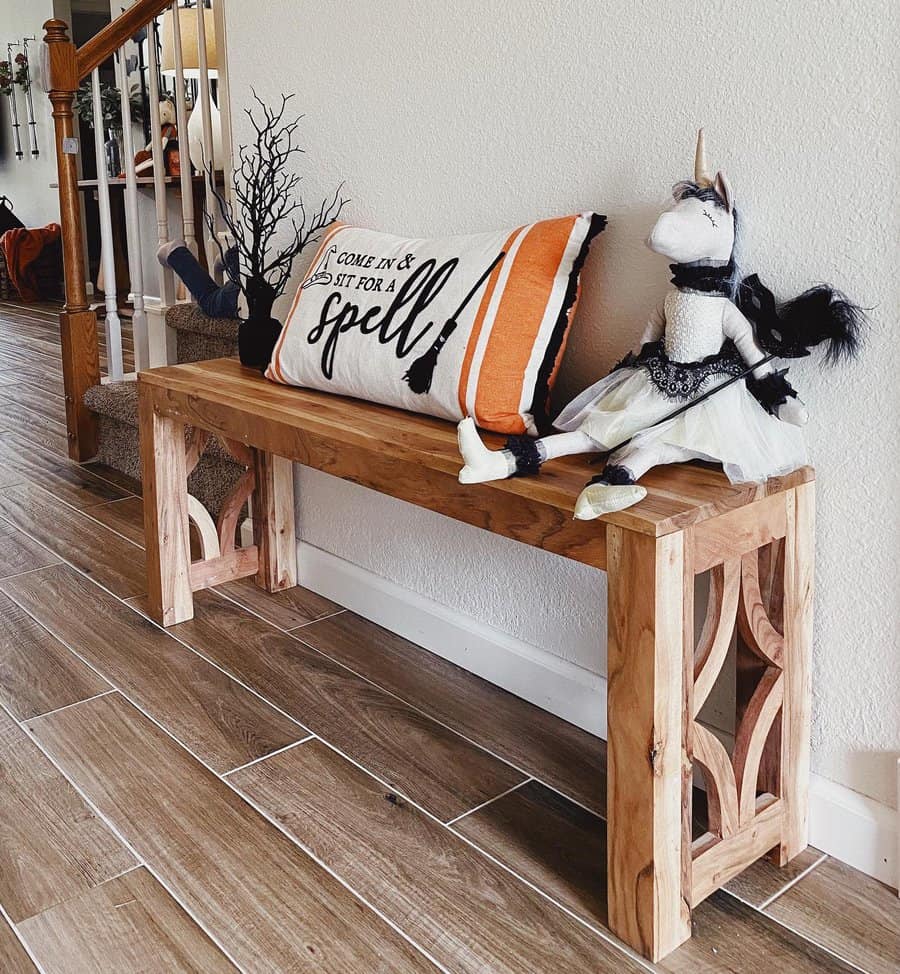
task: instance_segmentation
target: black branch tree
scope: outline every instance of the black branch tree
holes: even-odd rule
[[[291,274],[293,262],[309,244],[317,241],[322,231],[336,220],[347,201],[341,195],[342,185],[314,210],[308,209],[298,189],[301,179],[294,166],[304,151],[295,141],[301,117],[285,118],[292,95],[282,95],[280,108],[271,108],[253,91],[258,108],[244,110],[256,135],[250,144],[239,144],[236,164],[232,172],[230,200],[211,180],[220,215],[238,259],[226,259],[211,213],[205,214],[208,227],[222,254],[228,277],[245,295],[249,311],[247,325],[265,332],[272,329],[272,308],[275,300],[282,294]],[[212,176],[209,162],[206,171]]]

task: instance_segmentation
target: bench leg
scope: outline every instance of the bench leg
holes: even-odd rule
[[[686,721],[685,715],[683,610],[685,595],[685,541],[682,533],[656,538],[609,525],[607,535],[609,595],[608,622],[608,790],[607,795],[609,927],[617,936],[653,962],[661,959],[690,936],[690,911],[685,886],[683,823],[691,814],[682,804],[682,771]]]
[[[781,749],[781,794],[783,806],[782,840],[777,853],[779,864],[784,865],[806,848],[808,829],[808,786],[810,759],[812,610],[814,573],[814,484],[809,482],[788,493],[784,563],[784,690]]]
[[[292,462],[286,459],[260,450],[255,450],[255,469],[256,483],[252,504],[254,539],[259,555],[256,581],[259,586],[274,593],[297,585],[297,567]]]
[[[145,537],[149,611],[152,618],[165,627],[193,618],[193,603],[190,570],[190,552],[184,428],[182,423],[155,410],[151,391],[141,386],[139,408]]]

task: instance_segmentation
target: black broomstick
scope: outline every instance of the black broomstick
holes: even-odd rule
[[[422,394],[430,392],[434,372],[440,352],[458,325],[458,318],[468,304],[485,283],[497,266],[507,254],[502,250],[482,274],[460,304],[454,315],[447,319],[438,336],[426,352],[414,361],[404,375],[403,378],[414,393]]]

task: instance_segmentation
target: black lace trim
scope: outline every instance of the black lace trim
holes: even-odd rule
[[[615,368],[642,368],[656,387],[666,398],[677,401],[686,401],[695,397],[706,380],[713,376],[739,376],[745,371],[746,365],[732,342],[726,340],[720,352],[694,362],[677,362],[668,358],[661,341],[645,344],[637,355],[629,353]]]

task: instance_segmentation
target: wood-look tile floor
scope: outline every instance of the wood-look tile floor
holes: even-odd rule
[[[141,504],[135,485],[94,464],[77,466],[64,457],[64,416],[56,320],[51,308],[0,305],[0,972],[346,971],[351,972],[676,972],[896,972],[900,966],[900,907],[895,892],[810,848],[783,871],[761,861],[695,910],[693,939],[655,968],[621,946],[606,928],[603,743],[302,588],[270,598],[246,581],[198,596],[196,619],[165,632],[145,618]]]

